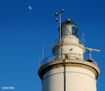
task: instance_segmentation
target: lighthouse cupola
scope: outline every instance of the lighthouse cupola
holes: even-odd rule
[[[73,35],[77,37],[78,37],[78,29],[77,25],[68,18],[66,21],[61,24],[61,30],[62,28],[61,32],[61,36],[64,37]]]
[[[56,44],[53,48],[53,53],[55,56],[55,58],[60,59],[65,59],[65,56],[67,58],[74,59],[78,59],[83,60],[84,48],[84,46],[83,45],[79,43],[78,34],[78,29],[77,25],[68,18],[69,19],[67,19],[63,22],[62,22],[60,26],[61,26],[61,29],[59,29],[59,39]]]

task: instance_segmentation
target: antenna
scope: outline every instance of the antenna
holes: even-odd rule
[[[82,33],[82,37],[81,44],[84,45],[85,43],[85,33]]]
[[[66,11],[63,8],[62,11],[58,13],[58,12],[55,13],[55,16],[58,16],[58,18],[56,18],[56,22],[58,22],[59,21],[59,32],[60,32],[59,34],[59,42],[61,43],[61,14],[64,13]],[[58,18],[60,18],[58,19]]]
[[[61,44],[62,43],[61,34],[61,16],[63,12],[64,14],[65,10],[63,8],[62,11],[58,13],[57,11],[55,14],[55,16],[58,16],[58,18],[56,18],[56,22],[60,21],[59,22],[59,43]],[[61,60],[62,58],[62,47],[60,48],[61,52]]]
[[[92,59],[91,55],[92,53],[92,51],[100,52],[100,50],[89,48],[85,47],[85,49],[89,51],[89,59]]]

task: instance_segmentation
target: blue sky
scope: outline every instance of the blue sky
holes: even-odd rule
[[[105,56],[104,57],[105,51],[105,1],[103,0],[0,0],[0,87],[5,86],[12,86],[16,87],[14,91],[41,91],[41,81],[38,76],[37,72],[39,68],[39,55],[41,58],[41,53],[42,45],[44,45],[44,57],[46,57],[52,55],[52,49],[53,43],[58,37],[58,25],[55,21],[55,15],[54,17],[55,12],[62,10],[63,8],[67,11],[63,15],[62,21],[63,21],[67,18],[66,17],[70,16],[73,21],[78,25],[79,29],[79,36],[81,39],[81,35],[84,31],[85,35],[85,45],[88,47],[94,48],[102,50],[102,52],[100,53],[93,52],[93,57],[98,63],[101,73],[99,79],[98,77],[97,85],[98,91],[105,91],[105,86],[104,88],[105,80],[105,60],[104,62]],[[30,11],[27,7],[31,5],[32,6],[32,10]],[[1,88],[0,91],[4,91]],[[7,90],[10,91],[12,90]]]

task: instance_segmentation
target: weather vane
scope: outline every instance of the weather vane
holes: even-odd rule
[[[60,18],[56,18],[56,22],[60,21],[59,22],[59,30],[60,31],[59,35],[60,33],[59,37],[59,41],[61,44],[61,16],[63,12],[64,14],[65,10],[63,8],[62,11],[58,13],[57,11],[55,14],[55,16],[58,16]]]

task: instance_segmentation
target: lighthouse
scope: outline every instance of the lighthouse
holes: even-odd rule
[[[96,62],[96,61],[91,58],[91,53],[92,51],[96,51],[98,52],[99,50],[88,48],[83,45],[83,43],[80,43],[80,41],[78,37],[78,28],[76,24],[69,18],[68,18],[63,22],[61,23],[61,13],[65,11],[63,9],[62,12],[58,13],[56,13],[56,17],[57,16],[60,18],[55,20],[58,21],[59,21],[59,38],[55,45],[53,46],[52,50],[53,56],[49,57],[46,58],[41,61],[39,70],[38,71],[39,76],[42,81],[42,91],[97,91],[97,78],[99,77],[100,71]],[[86,49],[89,53],[89,58],[87,59],[84,58],[84,54],[86,53]]]

